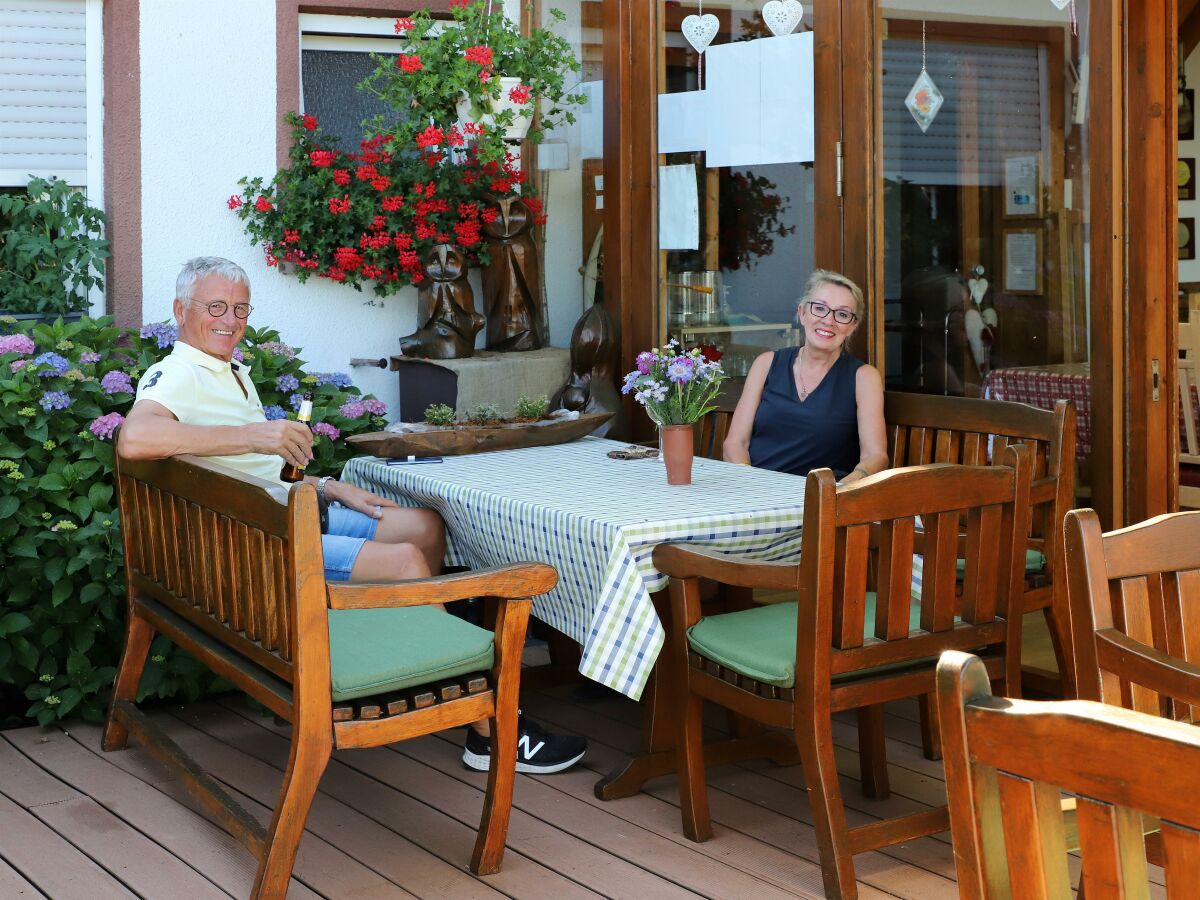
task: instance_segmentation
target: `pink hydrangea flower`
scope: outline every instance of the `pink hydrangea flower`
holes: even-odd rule
[[[355,419],[361,417],[367,411],[362,401],[352,400],[343,404],[339,410],[340,415],[349,419]]]
[[[36,348],[32,339],[28,336],[24,334],[16,334],[10,335],[0,336],[0,355],[9,353],[32,354]]]
[[[124,422],[124,416],[119,413],[113,412],[97,418],[89,424],[89,430],[97,437],[106,440],[110,439],[115,431]]]
[[[386,416],[388,408],[386,403],[380,400],[373,398],[365,400],[361,402],[365,411],[373,415]]]
[[[319,422],[312,425],[312,430],[315,434],[323,436],[332,441],[336,441],[341,437],[341,432],[334,426],[325,422]]]
[[[25,359],[18,359],[10,362],[10,369],[12,373],[15,373],[26,367],[29,361]]]

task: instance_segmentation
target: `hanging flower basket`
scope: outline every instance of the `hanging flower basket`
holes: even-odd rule
[[[466,92],[461,93],[457,104],[458,122],[465,129],[468,123],[480,124],[488,132],[495,132],[497,118],[505,119],[505,112],[511,112],[511,122],[503,130],[503,140],[521,140],[526,137],[533,122],[533,109],[528,99],[520,100],[529,94],[518,77],[503,76],[498,79],[501,89],[499,97],[486,99],[482,101],[473,100]]]

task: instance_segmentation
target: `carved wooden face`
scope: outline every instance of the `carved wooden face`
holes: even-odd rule
[[[432,248],[427,255],[425,261],[425,270],[430,279],[437,282],[443,282],[454,281],[462,277],[466,273],[467,265],[464,254],[451,245],[441,244]]]
[[[507,239],[517,236],[531,224],[532,218],[528,207],[519,196],[501,197],[491,196],[491,201],[498,211],[499,215],[490,223],[484,222],[483,231],[489,236],[496,239]]]

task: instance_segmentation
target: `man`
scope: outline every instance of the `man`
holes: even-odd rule
[[[312,458],[312,433],[305,424],[290,420],[268,421],[245,365],[233,361],[234,351],[244,334],[251,309],[247,274],[231,260],[202,256],[187,262],[178,276],[173,310],[180,332],[171,354],[150,368],[140,381],[135,402],[120,432],[119,451],[125,459],[157,459],[182,454],[205,456],[231,469],[283,485],[278,475],[285,460],[303,468]],[[326,579],[335,581],[382,582],[424,578],[440,572],[445,550],[444,523],[434,510],[404,507],[355,486],[330,478],[304,477],[329,504],[329,521],[322,541]],[[587,745],[584,738],[552,734],[522,717],[519,724],[517,771],[546,774],[566,769],[583,757]],[[469,728],[463,758],[465,765],[485,772],[491,763],[487,720]]]

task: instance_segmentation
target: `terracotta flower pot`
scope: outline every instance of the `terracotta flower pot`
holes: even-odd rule
[[[666,466],[668,485],[686,485],[692,482],[691,475],[694,450],[694,425],[663,425],[661,429],[661,445],[663,458]]]

